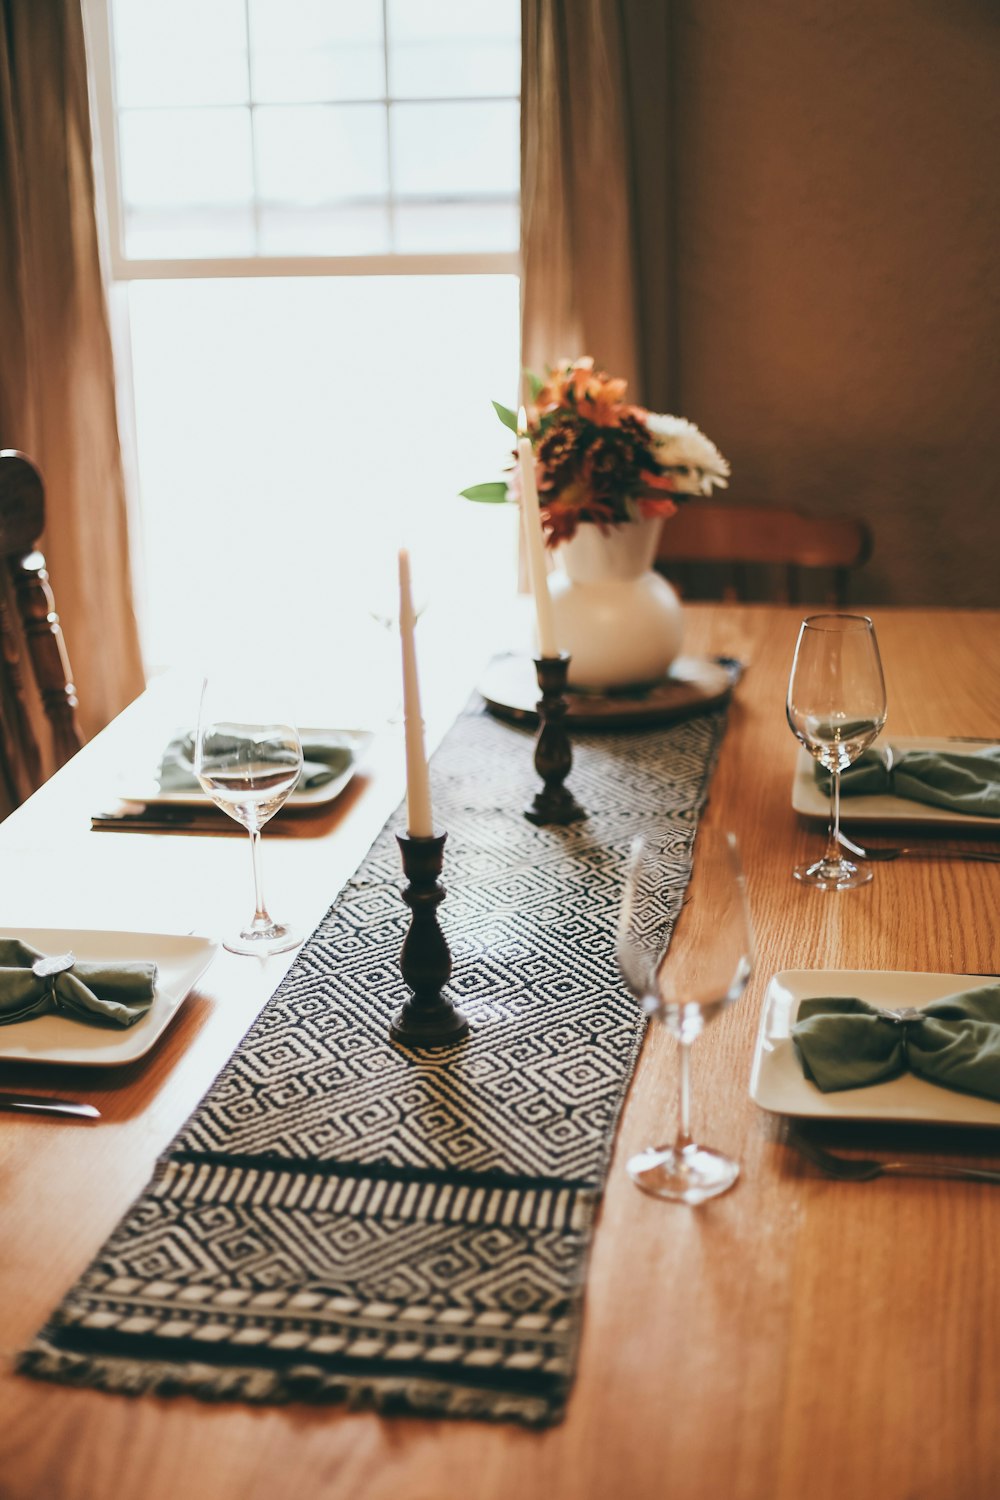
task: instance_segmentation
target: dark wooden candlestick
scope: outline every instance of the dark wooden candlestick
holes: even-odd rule
[[[403,944],[400,962],[403,976],[413,993],[394,1017],[390,1030],[391,1040],[409,1047],[438,1047],[456,1042],[468,1034],[469,1024],[464,1014],[441,992],[451,975],[451,954],[437,919],[436,909],[445,896],[445,889],[438,879],[442,869],[445,834],[422,837],[397,835],[407,883],[401,895],[412,911],[412,921]]]
[[[564,783],[572,764],[571,746],[565,723],[567,709],[565,690],[570,657],[566,652],[554,657],[542,657],[534,659],[541,696],[537,706],[540,727],[535,749],[534,764],[544,783],[525,812],[527,818],[537,824],[567,824],[587,816]]]

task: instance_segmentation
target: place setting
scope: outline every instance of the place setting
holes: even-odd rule
[[[146,1057],[211,964],[219,946],[214,939],[201,935],[21,927],[0,933],[0,1064],[41,1064],[71,1069],[125,1066]]]
[[[143,772],[138,754],[135,766],[120,770],[114,789],[115,800],[91,816],[91,828],[97,831],[194,832],[208,835],[237,833],[243,824],[226,815],[227,808],[200,782],[196,767],[196,731],[193,727],[176,729],[166,737],[159,753],[149,756],[152,769]],[[276,811],[282,813],[282,823],[292,817],[301,833],[311,818],[322,818],[362,770],[375,736],[371,729],[322,729],[303,726],[298,732],[302,749],[302,764],[298,777]]]
[[[759,1107],[790,1122],[787,1140],[828,1176],[861,1182],[885,1175],[937,1175],[1000,1183],[1000,1169],[903,1157],[892,1162],[831,1154],[809,1129],[833,1122],[993,1130],[1000,1125],[1000,979],[991,975],[839,969],[781,970],[766,985],[749,1089]],[[789,679],[785,717],[802,746],[795,769],[791,806],[802,815],[829,818],[827,844],[821,858],[796,867],[789,873],[806,888],[850,902],[875,879],[892,879],[888,866],[906,854],[919,860],[1000,863],[997,847],[873,844],[869,850],[844,833],[840,823],[844,802],[867,840],[869,828],[974,829],[1000,834],[1000,747],[988,740],[883,738],[889,707],[875,627],[867,616],[826,614],[808,617],[800,626]],[[931,1137],[930,1150],[949,1150],[946,1139]],[[919,1145],[928,1151],[927,1129]]]
[[[1000,979],[982,975],[825,969],[780,971],[768,983],[753,1058],[750,1093],[756,1104],[780,1121],[783,1141],[828,1179],[865,1184],[881,1178],[917,1177],[1000,1185],[1000,1159],[994,1134],[1000,1125]]]
[[[265,903],[259,853],[260,831],[288,803],[310,815],[331,805],[353,779],[373,738],[371,731],[298,731],[283,692],[273,693],[260,676],[247,677],[230,668],[202,681],[200,698],[192,703],[192,730],[172,735],[158,759],[152,789],[127,767],[118,771],[120,783],[144,800],[108,817],[107,826],[184,833],[227,831],[248,835],[252,857],[247,866],[247,905],[253,913],[239,929],[211,936],[181,927],[183,901],[171,887],[165,905],[179,915],[176,930],[112,930],[100,924],[100,898],[61,900],[62,907],[93,910],[99,919],[91,927],[22,925],[0,933],[0,1055],[14,1082],[23,1064],[77,1070],[126,1067],[147,1058],[212,963],[221,943],[232,952],[264,958],[300,945],[304,931],[271,918]],[[94,1120],[98,1114],[92,1105],[0,1090],[0,1106],[67,1116]],[[140,745],[154,743],[149,735],[137,741],[133,768],[142,764]],[[91,828],[103,826],[104,818],[92,817]],[[180,871],[182,861],[171,861],[169,868]]]
[[[801,1121],[861,1121],[997,1128],[1000,1124],[1000,979],[958,974],[861,971],[823,969],[782,971],[772,977],[765,994],[751,1077],[751,1095],[763,1109]]]
[[[823,889],[847,889],[872,880],[872,866],[904,857],[1000,862],[1000,744],[996,740],[955,736],[886,736],[886,692],[874,625],[864,616],[820,615],[807,618],[800,628],[789,684],[786,712],[789,725],[801,744],[792,785],[792,808],[806,819],[829,819],[828,845],[822,858],[796,871],[796,878]],[[907,842],[886,844],[884,830],[903,837]],[[851,825],[850,834],[841,825],[845,814]]]
[[[102,1069],[123,1069],[152,1060],[189,996],[198,992],[220,944],[207,928],[203,899],[191,874],[190,859],[175,845],[150,862],[129,863],[131,885],[139,900],[123,899],[94,863],[90,832],[65,829],[65,806],[58,813],[58,826],[68,834],[64,843],[55,845],[49,833],[8,846],[0,863],[0,946],[0,1092],[10,1092],[25,1084],[52,1085],[54,1077],[41,1078],[38,1069],[58,1069],[67,1086],[90,1091]],[[81,812],[85,809],[89,783],[82,789]]]

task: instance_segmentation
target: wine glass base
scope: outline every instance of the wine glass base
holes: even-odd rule
[[[855,888],[869,883],[873,878],[873,871],[869,868],[859,867],[847,860],[828,860],[824,858],[808,865],[797,866],[793,871],[794,878],[800,882],[820,890],[841,890]]]
[[[740,1170],[737,1162],[711,1149],[693,1144],[679,1151],[674,1147],[649,1148],[629,1159],[626,1169],[633,1182],[645,1192],[654,1196],[690,1204],[699,1204],[728,1190],[737,1180]]]
[[[241,931],[238,935],[224,939],[222,945],[227,951],[237,954],[263,957],[287,951],[301,944],[304,938],[303,933],[285,924],[274,923],[258,930],[248,929]]]

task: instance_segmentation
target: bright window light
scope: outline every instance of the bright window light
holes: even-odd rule
[[[393,613],[398,547],[410,547],[418,593],[436,619],[447,619],[453,649],[495,644],[516,587],[517,509],[478,505],[457,497],[467,485],[501,475],[511,460],[512,440],[491,409],[490,397],[513,401],[517,379],[517,280],[512,277],[379,277],[367,278],[257,278],[133,282],[129,290],[143,541],[142,631],[150,667],[195,661],[207,643],[257,635],[262,652],[308,654],[347,689],[352,672],[375,670],[385,657],[385,633],[374,621]],[[388,657],[396,679],[395,642]]]
[[[510,254],[517,250],[519,42],[518,0],[310,0],[176,0],[166,7],[139,0],[88,0],[111,8],[104,29],[115,84],[104,104],[118,145],[108,162],[118,254],[128,260],[267,255],[452,254],[468,249]],[[304,218],[286,210],[304,205],[323,215],[325,229],[318,239]]]

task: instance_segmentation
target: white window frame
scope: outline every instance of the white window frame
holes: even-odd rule
[[[92,105],[97,120],[108,230],[108,255],[110,276],[114,282],[153,279],[260,277],[473,275],[480,274],[522,274],[519,251],[463,253],[281,256],[193,257],[159,259],[135,258],[125,255],[115,89],[111,0],[84,0],[85,19],[91,53]]]

